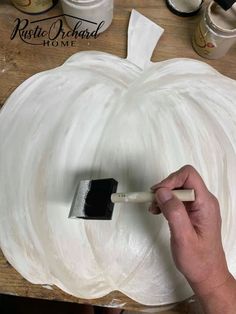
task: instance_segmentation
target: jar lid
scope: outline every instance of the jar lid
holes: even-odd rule
[[[81,5],[87,6],[88,5],[96,4],[102,1],[100,0],[67,0],[70,2],[75,3]]]
[[[203,3],[203,0],[166,0],[166,4],[169,10],[173,13],[180,16],[192,16],[196,14],[201,8]]]

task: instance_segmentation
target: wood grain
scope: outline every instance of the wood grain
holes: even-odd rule
[[[154,52],[152,60],[157,61],[180,57],[193,58],[206,62],[223,74],[228,76],[236,80],[236,44],[226,56],[219,60],[211,60],[203,59],[194,52],[191,45],[191,37],[194,29],[199,19],[199,15],[194,17],[186,18],[176,16],[168,11],[163,0],[150,0],[146,1],[136,0],[115,0],[114,20],[110,28],[96,39],[77,39],[75,47],[53,47],[35,46],[24,43],[19,37],[12,40],[10,38],[13,28],[14,22],[17,17],[22,18],[27,18],[32,21],[38,19],[39,16],[27,15],[16,10],[8,0],[2,0],[0,4],[0,21],[1,31],[0,54],[0,108],[7,98],[17,86],[29,77],[38,72],[50,69],[59,66],[70,56],[78,51],[91,50],[99,50],[114,54],[122,57],[126,56],[127,29],[130,12],[132,8],[134,8],[164,28],[165,32]],[[117,306],[129,309],[139,311],[147,309],[147,307],[140,305],[118,292],[114,292],[107,296],[100,299],[92,300],[87,300],[75,298],[63,292],[54,286],[52,290],[38,285],[34,285],[28,282],[17,273],[6,260],[0,250],[0,293],[54,300],[61,300],[70,302],[85,303],[101,305]],[[194,312],[192,303],[185,302],[180,304],[170,311],[162,311],[162,313],[187,313]],[[44,14],[43,17],[48,17],[58,15],[62,12],[59,4],[50,11]],[[44,25],[50,25],[50,21],[44,23]]]

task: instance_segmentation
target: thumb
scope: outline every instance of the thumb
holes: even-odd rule
[[[157,203],[163,214],[167,220],[169,225],[170,231],[173,238],[177,241],[185,238],[194,234],[195,232],[194,228],[191,222],[187,211],[183,203],[174,195],[170,189],[166,188],[160,188],[156,191],[155,195]]]

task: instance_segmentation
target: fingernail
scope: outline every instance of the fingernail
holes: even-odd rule
[[[151,205],[148,210],[150,213],[153,213],[153,209]]]
[[[157,212],[157,208],[156,205],[152,204],[152,206],[151,204],[148,210],[150,212],[153,214],[155,214]]]
[[[163,204],[170,200],[173,196],[172,192],[171,191],[171,190],[163,188],[159,189],[156,193],[157,198],[160,203]]]

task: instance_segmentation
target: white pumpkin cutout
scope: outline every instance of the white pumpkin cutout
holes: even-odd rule
[[[72,295],[84,298],[94,298],[101,297],[117,289],[142,304],[157,305],[180,301],[191,295],[192,291],[183,277],[175,268],[169,248],[169,231],[166,221],[161,215],[153,216],[147,212],[147,205],[116,205],[112,221],[95,221],[71,220],[67,218],[76,185],[82,179],[112,177],[119,181],[119,191],[147,190],[152,185],[183,165],[189,163],[196,167],[203,176],[210,189],[220,200],[223,222],[223,240],[229,266],[232,273],[236,276],[236,246],[235,242],[236,218],[235,188],[236,154],[236,83],[204,63],[188,59],[177,59],[151,64],[149,60],[161,31],[158,27],[137,12],[133,11],[129,31],[129,51],[127,60],[100,52],[83,52],[74,55],[61,67],[38,74],[25,81],[8,99],[0,115],[0,246],[9,262],[30,282],[38,284],[54,284]],[[150,37],[140,47],[140,37],[144,27],[150,28]]]

